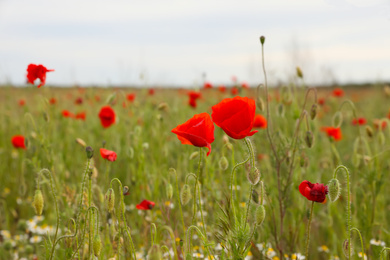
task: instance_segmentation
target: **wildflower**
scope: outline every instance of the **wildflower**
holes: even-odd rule
[[[359,118],[355,118],[352,120],[352,124],[355,125],[362,125],[366,124],[367,120],[365,118],[361,117]]]
[[[375,129],[379,129],[379,127],[381,131],[382,130],[386,128],[387,124],[387,122],[383,120],[382,122],[380,119],[375,119],[374,118],[373,123]]]
[[[115,111],[109,106],[105,106],[103,107],[102,107],[99,113],[99,117],[102,125],[104,128],[108,128],[110,126],[115,123]]]
[[[105,159],[112,162],[117,160],[117,154],[113,151],[108,150],[103,148],[100,148],[100,153],[103,159]]]
[[[18,103],[19,103],[19,106],[24,106],[25,104],[25,100],[24,99],[20,99]]]
[[[299,190],[302,195],[308,199],[308,200],[322,203],[326,201],[326,196],[328,193],[328,188],[326,185],[317,183],[313,184],[310,182],[306,180],[304,180],[299,186]]]
[[[75,100],[75,104],[80,105],[83,103],[83,99],[80,97],[79,97]]]
[[[218,88],[218,90],[222,93],[226,92],[226,87],[224,85],[220,85]]]
[[[249,84],[246,82],[242,82],[241,87],[245,89],[249,89]]]
[[[254,121],[254,125],[252,126],[259,128],[267,128],[267,121],[265,117],[259,114],[257,116],[256,114]]]
[[[11,141],[13,146],[16,148],[26,149],[25,141],[25,137],[22,135],[16,135],[12,137]]]
[[[204,85],[204,89],[209,89],[213,88],[213,85],[209,82],[205,82]]]
[[[155,90],[152,88],[151,87],[148,91],[149,96],[150,95],[154,95],[155,94]]]
[[[129,95],[128,93],[126,97],[128,101],[133,102],[135,99],[135,94],[134,93],[130,93]]]
[[[67,110],[63,110],[62,112],[62,116],[66,118],[70,118],[74,117],[74,114]]]
[[[81,113],[77,113],[75,116],[76,119],[80,119],[84,121],[85,121],[86,117],[86,112],[79,112]]]
[[[194,108],[198,107],[197,106],[196,100],[194,99],[189,99],[189,103],[188,101],[189,106],[193,107]]]
[[[329,253],[327,252],[329,252],[329,248],[325,245],[321,245],[323,246],[318,247],[318,251],[321,252]]]
[[[45,84],[46,78],[46,73],[48,72],[55,71],[53,70],[49,70],[45,67],[42,65],[29,64],[27,70],[27,77],[28,83],[33,84],[36,79],[40,79],[40,83],[41,82],[38,86],[38,88],[39,88]]]
[[[52,105],[56,104],[57,100],[54,98],[50,98],[49,103]]]
[[[359,258],[364,258],[362,259],[367,260],[368,259],[366,254],[364,252],[364,256],[362,252],[359,252],[358,255]]]
[[[3,239],[11,239],[11,233],[7,230],[0,230],[0,235],[1,235]]]
[[[233,87],[232,89],[231,87],[231,94],[233,95],[237,95],[238,93],[239,92],[237,87]]]
[[[203,113],[195,115],[185,123],[178,126],[171,131],[175,133],[182,144],[186,144],[193,145],[197,147],[207,147],[209,150],[207,154],[208,156],[211,151],[211,144],[214,140],[214,125],[208,113]]]
[[[270,247],[270,249],[269,247],[266,253],[269,258],[271,258],[277,255],[276,254],[276,253],[273,248]]]
[[[201,97],[201,93],[199,92],[191,91],[188,93],[189,99],[189,105],[192,107],[196,108],[197,104],[196,101]]]
[[[326,134],[330,137],[331,137],[336,141],[340,141],[342,139],[342,135],[341,130],[339,127],[335,128],[336,127],[322,127],[321,130],[325,132],[326,132]]]
[[[251,131],[253,127],[256,107],[255,101],[246,97],[238,97],[223,99],[219,104],[212,106],[212,118],[216,125],[223,129],[226,134],[232,138],[237,139],[242,139],[248,136],[251,136],[259,131]]]
[[[154,205],[155,207],[155,202],[150,201],[146,200],[143,200],[140,204],[136,205],[136,208],[140,210],[149,210],[153,209]]]
[[[37,235],[35,235],[31,237],[29,241],[31,242],[29,243],[38,243],[42,241],[42,237]]]
[[[385,242],[379,240],[373,239],[371,239],[370,242],[370,244],[377,246],[381,246],[384,247],[386,245]]]
[[[340,97],[344,96],[344,91],[342,89],[338,88],[337,88],[333,90],[332,95],[335,97]]]
[[[325,98],[318,98],[318,104],[322,106],[325,104]]]

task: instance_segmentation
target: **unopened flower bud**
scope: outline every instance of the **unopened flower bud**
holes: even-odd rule
[[[233,150],[233,145],[231,143],[227,143],[229,144],[226,144],[226,148],[229,150]]]
[[[257,204],[259,204],[259,195],[257,191],[255,190],[253,190],[252,193],[252,200]]]
[[[352,253],[353,252],[352,249],[352,245],[350,245],[348,239],[346,239],[343,243],[343,252],[346,258],[349,259],[349,251],[350,249]]]
[[[371,138],[373,135],[373,131],[372,127],[367,125],[365,129],[366,131],[367,136]]]
[[[260,180],[260,172],[258,168],[254,167],[251,170],[247,171],[247,178],[249,182],[253,185],[256,185]]]
[[[255,219],[256,225],[261,225],[263,222],[265,218],[266,214],[266,213],[265,209],[263,205],[259,205],[256,210],[255,215]]]
[[[110,105],[114,105],[116,102],[116,92],[113,93],[107,97],[106,102],[106,103]]]
[[[99,257],[101,252],[102,246],[102,244],[101,239],[99,234],[96,234],[93,241],[93,251],[95,256],[98,257]]]
[[[260,36],[260,41],[262,45],[264,44],[265,40],[265,36]]]
[[[163,102],[159,104],[157,108],[158,110],[162,111],[166,111],[168,108],[168,104],[164,102]]]
[[[44,201],[42,193],[40,189],[37,189],[35,192],[33,203],[32,203],[36,213],[39,217],[42,213],[44,205]]]
[[[49,120],[49,116],[48,113],[44,112],[43,113],[43,117],[46,122],[50,121]]]
[[[109,188],[105,195],[105,198],[106,206],[109,212],[112,212],[114,208],[115,200],[115,194],[113,189],[111,188]]]
[[[126,196],[130,194],[129,191],[129,187],[128,186],[124,186],[123,189],[123,195]]]
[[[222,156],[219,161],[219,165],[220,169],[224,171],[228,168],[229,164],[229,163],[226,157],[224,156]]]
[[[305,138],[306,146],[307,144],[308,148],[311,148],[313,144],[314,138],[314,136],[312,132],[311,131],[307,131],[306,134]]]
[[[343,121],[343,117],[341,112],[339,111],[337,111],[334,115],[332,121],[333,127],[338,128],[340,127]]]
[[[166,186],[166,194],[168,199],[170,200],[173,196],[173,187],[169,182]]]
[[[92,148],[93,147],[88,146],[87,148],[86,146],[86,150],[87,158],[90,159],[93,157],[94,152]]]
[[[284,115],[284,105],[283,104],[279,104],[277,108],[277,112],[279,116],[283,117]]]
[[[317,107],[319,106],[315,103],[314,103],[311,108],[310,113],[311,120],[314,120],[316,116],[317,112]]]
[[[160,248],[161,247],[157,244],[153,244],[151,248],[149,249],[147,257],[147,260],[159,260],[163,259],[162,254]]]
[[[191,200],[192,196],[190,186],[187,184],[185,184],[182,189],[181,192],[180,196],[181,202],[183,206],[185,205]]]
[[[328,185],[328,195],[331,202],[335,202],[339,197],[341,192],[340,184],[338,180],[336,179],[331,179]]]
[[[256,104],[260,111],[264,111],[265,107],[263,99],[259,96],[258,95]]]
[[[190,157],[188,158],[191,160],[192,160],[198,157],[199,153],[198,151],[191,153]]]
[[[83,147],[86,147],[86,145],[85,141],[79,138],[76,138],[75,142],[76,140],[76,144],[77,143]]]
[[[301,67],[296,67],[296,71],[297,75],[299,78],[303,78],[303,74],[301,69],[299,68]]]

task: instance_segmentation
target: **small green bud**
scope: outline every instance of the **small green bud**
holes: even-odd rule
[[[331,179],[328,185],[328,195],[331,202],[335,202],[339,197],[341,192],[340,184],[338,180],[336,179]]]
[[[190,157],[188,158],[191,160],[192,160],[198,157],[199,153],[198,151],[191,153]]]
[[[149,249],[147,257],[147,260],[159,260],[163,259],[162,254],[160,248],[161,247],[157,244],[153,244],[151,248]]]
[[[314,136],[312,132],[311,131],[307,131],[306,134],[305,138],[306,146],[307,144],[308,148],[311,148],[313,144],[314,138]]]
[[[283,104],[279,104],[277,108],[277,112],[279,116],[283,117],[284,115],[285,110],[284,109],[284,105]]]
[[[227,143],[226,146],[227,149],[231,151],[232,149],[233,151],[233,145],[231,143]]]
[[[373,138],[373,131],[372,127],[367,125],[365,129],[366,131],[367,136],[371,138],[372,136]]]
[[[259,204],[259,195],[257,191],[255,190],[253,190],[252,193],[252,200],[257,204]]]
[[[101,239],[99,234],[96,234],[93,241],[93,247],[94,255],[97,257],[99,257],[101,252],[102,246],[102,244]]]
[[[299,78],[303,78],[303,74],[301,69],[299,68],[301,67],[296,67],[296,71],[297,75]]]
[[[24,251],[26,255],[29,255],[33,253],[34,251],[34,247],[31,245],[27,245],[26,244],[25,249]]]
[[[129,187],[128,186],[124,186],[123,189],[123,195],[126,196],[130,194],[129,189]]]
[[[176,175],[176,170],[173,168],[169,168],[169,174]]]
[[[87,146],[86,149],[87,158],[90,159],[93,157],[94,152],[92,148],[93,147]]]
[[[6,251],[10,251],[13,247],[12,241],[10,240],[6,240],[5,242],[4,240],[3,246]]]
[[[343,252],[346,258],[349,259],[349,251],[350,249],[352,253],[352,245],[349,245],[349,242],[347,238],[343,243]]]
[[[260,41],[262,45],[265,43],[265,36],[260,36]]]
[[[109,188],[105,195],[106,206],[109,212],[112,212],[114,208],[115,200],[115,194],[113,189],[111,188]]]
[[[173,196],[173,187],[169,182],[166,186],[166,194],[168,199],[170,200]]]
[[[226,157],[224,156],[222,156],[219,161],[219,165],[220,169],[224,171],[228,168],[229,164],[229,163]]]
[[[259,96],[258,95],[256,104],[260,111],[264,111],[265,107],[263,99]]]
[[[43,117],[46,122],[49,122],[49,117],[48,113],[44,112],[43,113]]]
[[[311,108],[310,113],[311,120],[314,120],[316,116],[317,112],[317,107],[319,106],[315,103],[314,103]]]
[[[181,192],[180,196],[181,202],[183,206],[185,205],[191,200],[192,196],[190,186],[187,184],[185,184],[182,189]]]
[[[255,219],[256,225],[261,225],[263,222],[265,218],[266,214],[266,213],[265,209],[263,205],[259,205],[256,210],[255,215]]]
[[[33,203],[32,203],[36,213],[39,217],[42,213],[44,205],[44,201],[43,196],[41,190],[37,189],[35,192]]]
[[[254,167],[251,170],[247,171],[247,178],[249,182],[253,185],[256,185],[260,180],[260,172],[258,168]]]
[[[339,111],[337,111],[334,115],[332,121],[332,123],[335,128],[339,128],[341,125],[343,121],[343,117],[341,112]]]

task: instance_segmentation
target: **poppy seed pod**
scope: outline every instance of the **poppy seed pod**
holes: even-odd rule
[[[317,114],[317,109],[318,105],[315,103],[314,103],[311,108],[310,113],[311,120],[314,120]]]
[[[190,186],[187,184],[185,184],[182,189],[180,195],[181,202],[183,206],[185,205],[191,200],[192,196]]]
[[[170,200],[173,196],[173,187],[169,182],[166,187],[166,194],[168,199]]]
[[[258,96],[257,99],[257,100],[256,104],[260,111],[264,111],[265,107],[264,102],[262,98]]]
[[[36,213],[39,217],[42,213],[44,205],[44,201],[42,193],[40,189],[37,189],[35,192],[33,203],[32,203]]]
[[[260,180],[260,172],[258,168],[254,167],[248,171],[247,172],[247,178],[249,182],[253,185],[256,185]]]
[[[265,36],[260,36],[260,41],[262,45],[265,43]]]
[[[339,111],[337,111],[334,115],[332,121],[333,127],[338,128],[340,127],[343,121],[343,117],[341,112]]]
[[[95,256],[98,257],[99,257],[101,252],[102,246],[102,244],[101,239],[99,234],[96,234],[93,241],[93,251]]]
[[[87,148],[86,146],[86,150],[87,158],[90,159],[93,157],[94,152],[92,147],[88,146]],[[77,138],[76,141],[77,143]]]
[[[222,156],[219,161],[219,165],[220,169],[224,171],[228,168],[229,164],[227,158],[224,156]]]
[[[148,260],[158,260],[163,259],[162,254],[160,248],[161,247],[157,244],[153,244],[151,248],[149,249],[147,257]]]
[[[313,144],[314,138],[314,136],[312,132],[311,131],[307,131],[306,134],[305,138],[306,146],[307,144],[308,148],[311,148]]]
[[[259,205],[256,210],[255,215],[255,219],[256,225],[261,225],[263,222],[265,218],[266,214],[266,213],[265,209],[263,205]]]
[[[340,185],[339,181],[336,179],[331,179],[328,185],[328,195],[331,202],[335,202],[339,197],[341,192]]]
[[[114,208],[115,200],[115,194],[113,189],[111,188],[109,188],[105,195],[106,206],[109,212],[112,212]]]

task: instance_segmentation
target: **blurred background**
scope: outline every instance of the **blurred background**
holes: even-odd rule
[[[301,67],[307,84],[318,85],[377,83],[390,82],[390,0],[327,0],[319,1],[307,0],[243,1],[223,0],[203,1],[163,0],[135,1],[69,0],[65,1],[41,0],[0,0],[0,85],[12,84],[21,86],[25,85],[26,68],[29,63],[40,64],[57,71],[47,75],[47,85],[52,86],[151,86],[188,87],[201,86],[205,80],[217,84],[231,84],[233,76],[252,85],[262,83],[260,34],[266,36],[265,51],[266,66],[271,85],[288,82],[295,73],[296,66]]]

